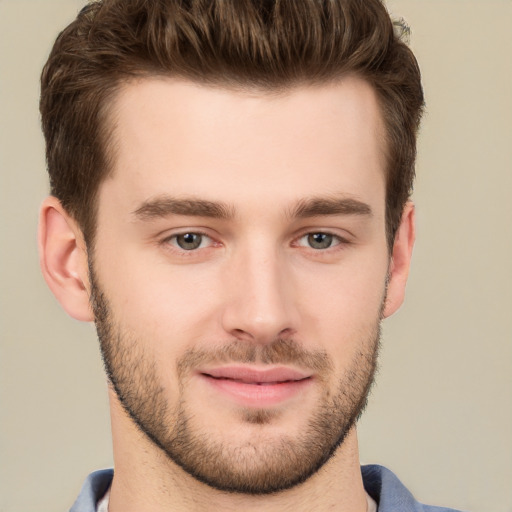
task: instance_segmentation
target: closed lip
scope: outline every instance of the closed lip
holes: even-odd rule
[[[308,373],[288,367],[276,367],[261,369],[245,366],[226,366],[224,367],[218,367],[201,369],[198,373],[204,376],[222,380],[231,380],[249,384],[269,384],[301,381],[312,377],[312,373]]]

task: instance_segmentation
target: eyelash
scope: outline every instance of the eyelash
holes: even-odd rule
[[[159,244],[166,246],[167,248],[171,247],[173,251],[177,251],[183,254],[189,254],[191,255],[202,247],[194,249],[187,250],[179,247],[176,243],[172,243],[173,241],[176,242],[177,238],[181,236],[190,235],[197,235],[201,237],[209,239],[214,244],[215,242],[212,237],[204,232],[196,230],[190,230],[176,233],[163,239]],[[211,243],[208,247],[212,245]],[[205,249],[204,247],[201,249]]]
[[[329,231],[317,230],[312,230],[303,233],[294,239],[291,245],[295,247],[302,247],[310,250],[318,256],[330,254],[337,251],[343,250],[351,242],[345,238]],[[160,244],[169,250],[178,252],[181,256],[193,256],[197,253],[199,249],[207,249],[215,245],[221,245],[205,232],[198,230],[191,230],[173,234],[163,239]],[[179,236],[194,235],[202,237],[200,244],[201,246],[205,238],[210,240],[210,243],[205,247],[192,248],[188,250],[178,246],[176,241]],[[315,248],[308,245],[301,245],[300,241],[314,235],[324,235],[332,237],[332,244],[324,248]]]
[[[297,238],[295,244],[299,245],[299,246],[308,248],[316,252],[321,253],[326,252],[330,250],[339,250],[343,246],[349,243],[346,239],[340,236],[328,231],[320,231],[309,231],[303,234]],[[310,240],[306,242],[309,245],[300,245],[300,241],[316,235],[321,235],[331,237],[332,244],[327,247],[323,248],[314,248],[309,244]]]

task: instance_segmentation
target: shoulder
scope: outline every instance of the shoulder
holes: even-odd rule
[[[415,500],[413,496],[408,490],[392,472],[383,466],[375,465],[361,466],[364,485],[366,491],[378,504],[378,512],[458,512],[453,509],[422,504]]]
[[[71,508],[69,512],[95,512],[97,503],[104,495],[109,488],[111,484],[113,476],[113,469],[106,469],[93,472],[87,478],[84,483],[77,499]]]

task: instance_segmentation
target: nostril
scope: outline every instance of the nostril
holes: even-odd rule
[[[238,328],[236,328],[231,331],[231,333],[236,339],[244,341],[245,340],[252,340],[255,338],[249,332],[243,331],[245,330]]]
[[[283,339],[288,338],[293,336],[296,332],[294,329],[288,327],[282,330],[278,333],[278,337]]]

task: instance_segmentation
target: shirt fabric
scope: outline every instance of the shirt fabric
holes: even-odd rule
[[[375,501],[367,494],[369,493],[364,493],[366,494],[367,504],[367,511],[365,512],[377,512],[377,505]],[[109,510],[105,511],[108,512],[108,511]]]
[[[378,512],[458,512],[453,509],[424,505],[416,501],[412,495],[391,471],[381,466],[375,465],[369,465],[361,467],[365,490],[376,503]],[[98,506],[109,490],[113,476],[113,469],[95,471],[88,476],[77,499],[69,512],[98,512]],[[107,500],[103,500],[104,507]]]
[[[96,508],[96,512],[108,512],[108,508],[110,497],[110,487],[106,492],[104,496],[98,501]],[[377,512],[377,505],[375,501],[365,492],[367,500],[367,512]]]

